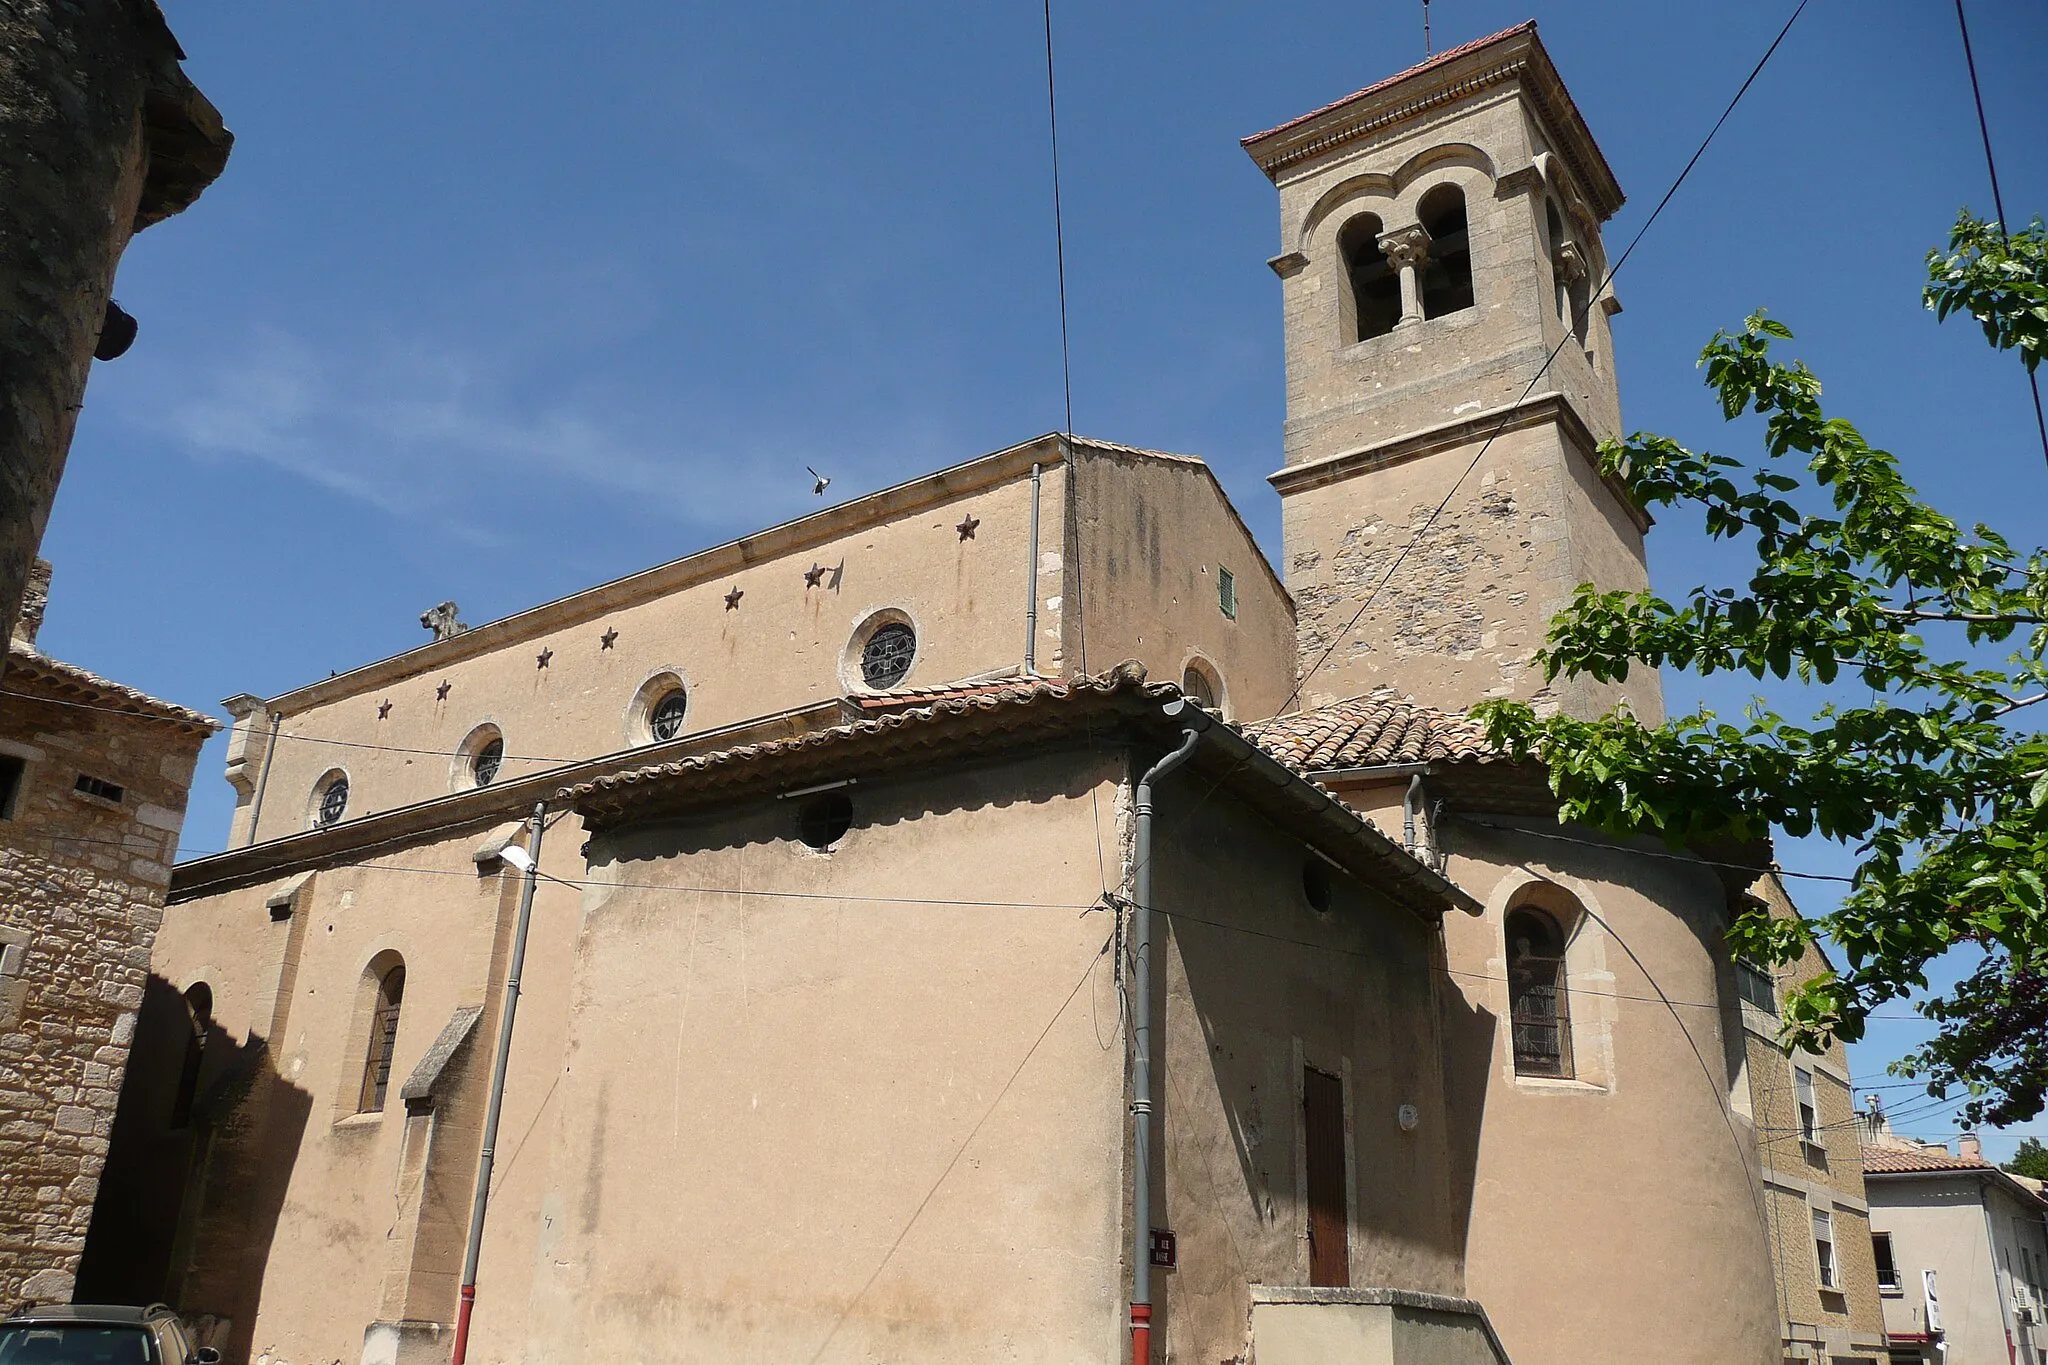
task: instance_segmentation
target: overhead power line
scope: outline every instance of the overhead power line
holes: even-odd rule
[[[1529,397],[1574,333],[1567,328],[1515,402],[1511,404],[1448,491],[1402,547],[1388,571],[1369,592],[1346,627],[1336,635],[1304,675],[1278,711],[1285,712],[1301,694],[1311,677],[1347,639],[1364,615],[1422,540],[1513,418],[1514,412]],[[1586,308],[1590,310],[1664,211],[1804,11],[1810,0],[1801,1],[1621,254],[1603,276],[1599,286],[1588,293]]]
[[[2010,246],[2009,226],[1997,172],[1995,158],[1962,0],[1954,0],[1977,120],[1982,140],[1989,181],[2002,242]],[[2044,418],[2043,404],[2036,371],[2029,366],[2027,374],[2044,460],[2048,460],[2048,418]]]

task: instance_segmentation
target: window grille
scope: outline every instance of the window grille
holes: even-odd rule
[[[1523,909],[1509,913],[1506,923],[1511,1030],[1516,1074],[1569,1079],[1573,1074],[1569,1027],[1569,1008],[1562,933],[1549,917],[1535,910]]]
[[[378,983],[358,1112],[381,1112],[385,1104],[392,1067],[405,983],[405,968],[399,964],[386,972]]]
[[[899,622],[889,622],[873,631],[863,646],[861,662],[863,680],[868,687],[876,689],[893,688],[902,682],[910,670],[916,654],[917,642],[915,633],[909,625]]]
[[[334,825],[340,821],[346,809],[349,796],[349,782],[344,774],[333,778],[322,792],[318,808],[318,824],[322,826]]]
[[[682,732],[687,709],[687,695],[682,689],[676,689],[664,695],[653,709],[650,716],[650,731],[655,741],[665,741],[675,738]]]
[[[123,786],[86,774],[79,774],[75,784],[75,790],[81,793],[112,802],[121,802],[126,792]]]
[[[472,762],[472,770],[477,787],[489,785],[499,773],[504,755],[504,744],[501,738],[494,738],[478,749]]]

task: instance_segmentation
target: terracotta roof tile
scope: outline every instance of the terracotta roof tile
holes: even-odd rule
[[[1435,762],[1507,762],[1507,758],[1487,742],[1483,726],[1466,715],[1441,710],[1388,694],[1373,694],[1245,726],[1247,736],[1286,765],[1304,773],[1380,765]]]
[[[1958,1171],[1994,1171],[1996,1167],[1980,1158],[1967,1158],[1954,1155],[1940,1149],[1918,1149],[1888,1146],[1866,1146],[1861,1153],[1865,1172],[1888,1173],[1904,1173]]]
[[[222,722],[204,713],[162,700],[134,688],[109,680],[79,667],[47,656],[16,641],[10,641],[5,677],[9,682],[21,680],[39,681],[63,691],[82,693],[96,704],[104,704],[117,711],[170,721],[210,733],[222,729]]]

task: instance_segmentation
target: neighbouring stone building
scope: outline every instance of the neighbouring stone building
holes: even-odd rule
[[[1829,969],[1819,946],[1810,945],[1802,961],[1776,975],[1747,961],[1736,962],[1747,1083],[1738,1090],[1758,1138],[1785,1361],[1877,1365],[1886,1355],[1885,1322],[1872,1237],[1872,1208],[1865,1184],[1857,1113],[1845,1048],[1838,1041],[1821,1053],[1785,1052],[1778,1043],[1781,1007],[1787,991]],[[1752,890],[1775,917],[1788,918],[1798,914],[1780,877],[1774,873],[1761,878]]]
[[[1985,1159],[1975,1134],[1963,1134],[1953,1152],[1944,1144],[1918,1141],[1893,1133],[1874,1095],[1862,1119],[1863,1152],[1884,1317],[1892,1365],[2035,1365],[2048,1358],[2048,1224],[2048,1202],[2039,1183],[2009,1174]]]
[[[118,354],[121,316],[109,310],[118,259],[133,234],[188,207],[223,169],[232,141],[218,113],[182,72],[182,52],[154,0],[12,0],[0,9],[0,375],[5,375],[6,402],[0,404],[0,639],[10,635],[60,481],[95,350]]]
[[[538,804],[547,818],[469,1355],[488,1363],[586,1356],[926,1361],[1131,1359],[1129,1323],[1150,1306],[1152,1358],[1199,1362],[1779,1360],[1782,1341],[1740,983],[1723,934],[1768,859],[1757,847],[1675,852],[1562,827],[1542,770],[1494,753],[1464,709],[1489,695],[1658,715],[1657,681],[1548,687],[1530,661],[1549,617],[1579,584],[1642,585],[1647,517],[1597,471],[1595,441],[1621,430],[1600,230],[1621,193],[1530,24],[1455,50],[1246,142],[1279,191],[1287,399],[1284,575],[1269,566],[1202,460],[1048,435],[469,630],[448,603],[424,616],[431,642],[278,696],[233,698],[231,850],[179,867],[152,962],[171,1042],[138,1035],[107,1181],[173,1191],[122,1230],[128,1258],[105,1282],[205,1318],[231,1361],[423,1361],[447,1355],[521,883],[509,851]],[[208,1002],[186,1140],[166,1127],[192,1030],[172,1002]],[[1153,1037],[1154,1088],[1141,1090],[1132,1041]],[[1401,547],[1441,501],[1446,511],[1391,578]]]
[[[149,976],[150,957],[199,748],[219,723],[36,652],[34,645],[47,591],[48,566],[38,563],[0,682],[0,1173],[0,1303],[69,1299],[88,1231],[131,1040]]]

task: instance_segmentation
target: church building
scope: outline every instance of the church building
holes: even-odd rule
[[[1467,708],[1500,696],[1579,714],[1662,715],[1656,678],[1547,684],[1532,656],[1573,589],[1644,587],[1647,516],[1598,471],[1597,442],[1621,434],[1603,230],[1622,193],[1530,23],[1446,53],[1243,143],[1278,192],[1287,403],[1277,571],[1199,458],[1049,434],[472,629],[437,609],[430,643],[275,697],[233,699],[231,849],[178,867],[152,960],[171,1037],[192,1034],[173,1006],[203,989],[211,1023],[183,1144],[164,1142],[162,1104],[125,1099],[107,1176],[178,1191],[153,1212],[101,1204],[92,1235],[156,1246],[102,1288],[172,1301],[230,1361],[394,1363],[448,1359],[525,875],[538,864],[467,1344],[469,1360],[1428,1362],[1773,1361],[1780,1341],[1735,970],[1722,935],[1756,871],[1562,826],[1542,769],[1492,751]],[[151,1052],[142,1021],[129,1092],[177,1088],[173,1051]]]

